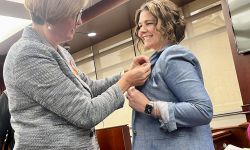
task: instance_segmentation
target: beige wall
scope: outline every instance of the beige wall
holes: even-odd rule
[[[205,84],[205,86],[210,96],[213,103],[214,110],[214,114],[218,114],[230,112],[241,111],[242,101],[235,69],[228,37],[226,30],[225,23],[221,8],[220,1],[216,0],[204,0],[202,4],[195,1],[184,7],[183,11],[188,21],[187,24],[187,30],[186,39],[181,43],[187,47],[197,56],[200,61],[202,67]],[[246,121],[245,115],[238,115],[236,116],[227,117],[221,118],[214,118],[210,126],[215,127],[220,127],[232,125],[237,125]],[[189,14],[195,14],[192,16]]]
[[[214,108],[214,114],[217,114],[229,112],[240,111],[241,109],[242,101],[239,88],[230,47],[223,16],[221,10],[220,3],[215,0],[203,0],[205,1],[194,2],[184,7],[183,12],[187,20],[187,28],[186,37],[181,44],[188,48],[196,55],[200,62],[203,70],[203,74],[206,88],[211,98]],[[79,68],[93,79],[101,79],[116,74],[129,67],[133,57],[135,56],[133,44],[130,30],[129,30],[99,43],[74,54],[73,55]],[[100,128],[120,125],[127,124],[131,125],[131,110],[126,100],[123,108],[114,112],[96,127]],[[238,124],[247,121],[243,115],[238,115],[229,117],[212,119],[211,127],[219,127]],[[148,51],[143,54],[150,55],[153,51]]]
[[[97,79],[103,79],[103,78],[117,74],[124,70],[129,68],[133,58],[135,56],[134,52],[133,43],[131,35],[131,31],[127,31],[101,42],[89,48],[83,50],[74,54],[73,55],[77,63],[77,65],[81,70],[94,79],[97,77]],[[128,104],[126,100],[123,108],[116,111],[109,116],[95,128],[108,127],[127,124],[131,124],[131,119],[132,111]],[[95,61],[96,71],[94,65],[94,60]],[[95,77],[95,70],[97,74]],[[86,57],[87,54],[90,57]],[[94,57],[92,56],[94,52]]]

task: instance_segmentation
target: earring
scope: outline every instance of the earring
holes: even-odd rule
[[[48,30],[52,30],[53,28],[53,26],[49,23],[47,23],[47,26]]]

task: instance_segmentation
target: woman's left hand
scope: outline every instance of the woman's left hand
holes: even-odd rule
[[[127,95],[126,96],[129,101],[129,106],[136,111],[141,112],[143,113],[146,105],[147,103],[148,105],[149,101],[145,95],[133,87],[132,87],[127,91]]]

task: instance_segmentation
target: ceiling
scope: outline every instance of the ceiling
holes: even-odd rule
[[[73,40],[69,42],[72,50],[71,53],[73,53],[113,36],[118,34],[129,29],[134,26],[134,17],[136,9],[138,9],[142,3],[143,3],[147,0],[92,0],[88,5],[89,8],[85,11],[83,17],[82,16],[83,24],[76,30],[81,33],[76,33]],[[28,13],[25,9],[22,4],[4,0],[0,0],[0,15],[15,17],[19,18],[28,19],[30,18]],[[7,52],[10,47],[21,35],[19,32],[6,40],[0,43],[0,50],[2,55],[4,50],[7,54]],[[194,0],[171,0],[181,7],[182,6]],[[97,33],[97,36],[92,38],[88,37],[86,33],[92,32],[92,31]]]
[[[71,54],[95,44],[108,38],[118,34],[131,28],[134,27],[134,17],[136,9],[138,9],[142,3],[143,3],[147,0],[92,0],[88,6],[89,8],[85,10],[83,17],[82,15],[83,24],[78,28],[77,32],[74,37],[72,41],[68,42],[71,48]],[[29,15],[23,6],[23,4],[17,3],[12,2],[4,0],[0,0],[0,15],[2,15],[20,18],[29,19]],[[0,43],[0,54],[5,55],[13,43],[19,39],[21,35],[22,31],[19,32]],[[194,0],[171,0],[179,6],[182,6]],[[2,76],[2,67],[5,57],[0,55],[0,81]],[[90,38],[85,34],[90,32],[96,32],[98,36]]]
[[[80,26],[77,31],[81,33],[76,33],[73,39],[73,40],[69,42],[69,44],[71,48],[71,53],[74,53],[80,50],[90,46],[103,40],[118,34],[129,29],[134,26],[134,22],[133,21],[135,12],[145,0],[136,0],[136,4],[134,0],[115,0],[117,1],[109,0],[105,0],[105,2],[103,1],[97,4],[91,8],[86,10],[83,17],[83,25]],[[85,34],[89,32],[96,32],[97,36],[93,37],[89,37]],[[95,9],[96,11],[94,12],[91,10]]]
[[[73,40],[69,42],[71,49],[70,53],[74,53],[97,43],[122,32],[134,27],[134,18],[136,10],[147,0],[105,0],[98,3],[85,11],[82,19],[84,24],[76,30],[80,33],[76,33]],[[182,6],[194,0],[173,0],[178,6]],[[86,34],[90,32],[96,32],[98,36],[92,37],[88,37]]]

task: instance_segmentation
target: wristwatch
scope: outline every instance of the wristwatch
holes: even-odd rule
[[[153,105],[149,103],[150,104],[146,104],[144,111],[144,113],[147,113],[145,114],[151,115],[151,114],[153,110]]]

